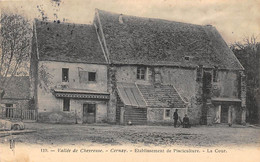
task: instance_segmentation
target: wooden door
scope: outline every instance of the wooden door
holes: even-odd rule
[[[95,120],[96,114],[96,104],[83,104],[83,123],[95,123],[96,119]]]
[[[221,123],[228,123],[228,119],[229,113],[228,114],[229,110],[229,106],[227,105],[222,105],[221,108]]]

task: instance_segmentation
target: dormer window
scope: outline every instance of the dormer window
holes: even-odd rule
[[[137,67],[137,79],[141,80],[145,80],[146,68],[144,67]]]
[[[190,57],[189,56],[185,56],[184,59],[188,61],[190,60]]]

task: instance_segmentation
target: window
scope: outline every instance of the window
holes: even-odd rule
[[[146,70],[145,67],[137,67],[137,79],[144,80],[145,80],[145,74]]]
[[[204,66],[200,65],[199,66],[197,69],[197,79],[195,80],[199,81],[202,81],[202,79],[203,67]]]
[[[68,98],[64,98],[63,101],[63,111],[70,111],[70,99]]]
[[[5,107],[9,107],[7,108],[11,107],[12,109],[13,105],[14,104],[5,104]]]
[[[213,82],[217,82],[218,76],[218,68],[216,66],[213,70]]]
[[[96,72],[89,72],[88,75],[88,81],[96,81]]]
[[[95,82],[97,78],[96,73],[96,72],[81,71],[79,73],[79,81],[80,83]]]
[[[6,108],[5,109],[5,117],[10,118],[14,118],[15,114],[15,112],[13,108],[14,105],[12,104],[5,104]]]
[[[185,56],[184,59],[188,61],[189,59],[190,61],[190,57],[189,56]]]
[[[164,119],[165,118],[166,119],[170,119],[170,109],[165,109]]]
[[[69,80],[69,69],[67,68],[62,68],[62,82],[68,82]]]

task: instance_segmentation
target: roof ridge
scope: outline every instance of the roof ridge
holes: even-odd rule
[[[136,18],[150,20],[155,20],[168,22],[173,23],[177,23],[189,25],[198,26],[202,27],[205,26],[209,26],[209,24],[205,25],[194,24],[190,23],[177,21],[166,19],[158,18],[148,17],[138,16],[125,14],[121,13],[122,14],[118,13],[104,10],[96,9],[96,10],[99,14],[100,10],[102,12],[104,12],[108,14],[118,15],[122,15],[124,16]],[[210,26],[212,26],[211,24]]]
[[[93,26],[93,24],[87,24],[79,23],[65,22],[58,22],[60,23],[48,20],[40,20],[36,18],[35,17],[35,21],[46,23],[58,24],[57,25],[59,24],[68,25],[85,26]]]

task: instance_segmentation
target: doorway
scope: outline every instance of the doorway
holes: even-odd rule
[[[222,105],[221,108],[221,123],[228,123],[228,118],[229,106],[227,105]]]
[[[83,104],[83,123],[95,123],[96,119],[96,104],[93,104],[89,103],[87,104]]]

